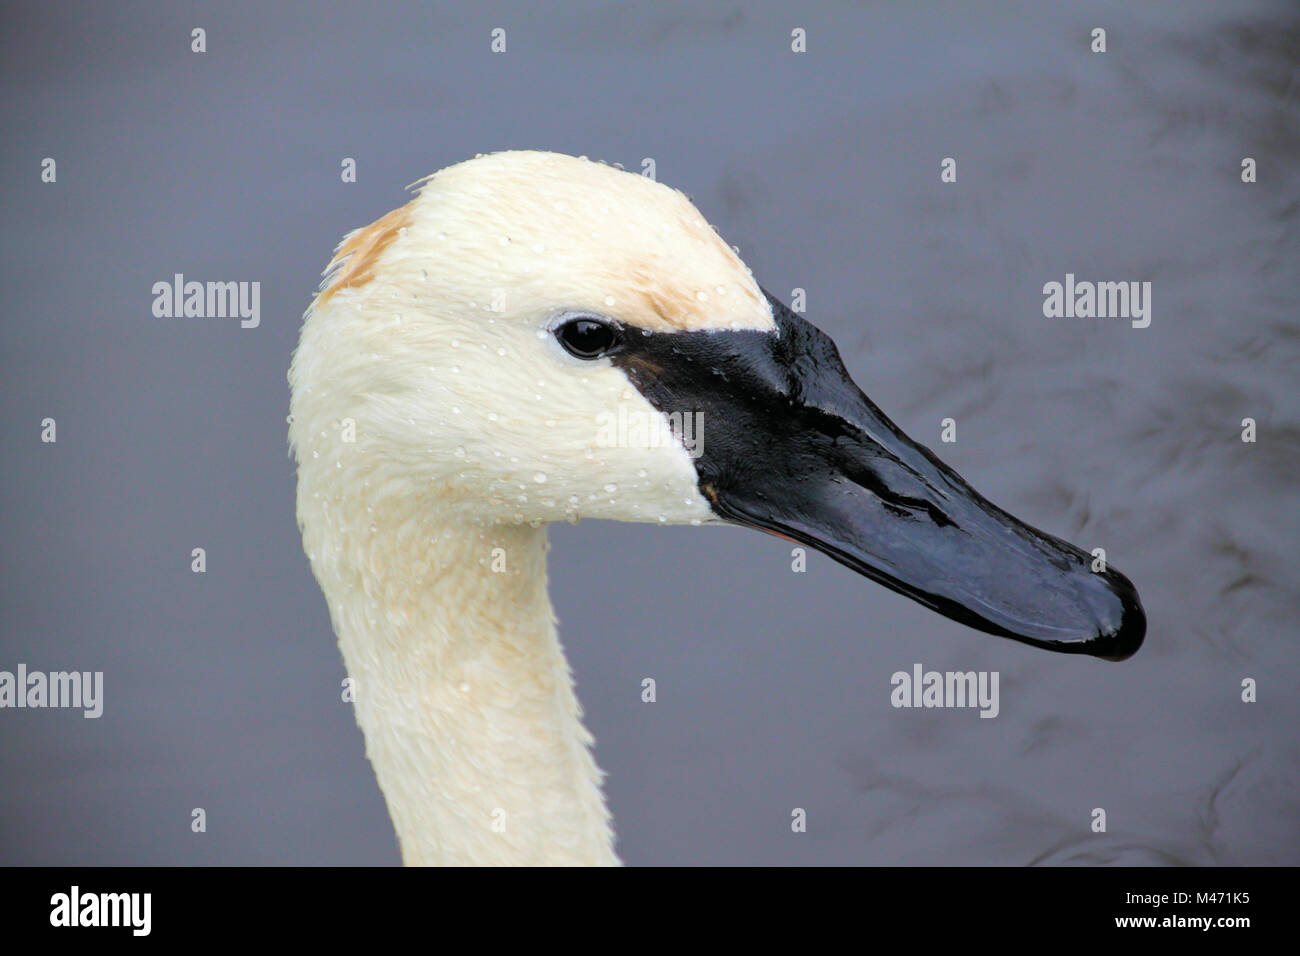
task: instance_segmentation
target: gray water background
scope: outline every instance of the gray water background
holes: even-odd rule
[[[750,532],[588,522],[552,531],[552,592],[628,864],[1300,863],[1297,535],[1300,343],[1300,16],[1286,3],[816,4],[789,13],[774,5],[496,6],[478,11],[412,4],[233,4],[8,4],[0,31],[0,224],[0,668],[104,670],[106,705],[98,721],[65,711],[0,711],[0,863],[394,864],[398,848],[349,707],[340,701],[341,661],[294,523],[285,372],[303,311],[338,238],[404,201],[406,183],[481,151],[542,147],[639,167],[654,156],[659,180],[686,190],[774,294],[807,289],[808,317],[835,336],[857,381],[902,428],[937,451],[985,495],[1035,525],[1107,554],[1140,588],[1151,624],[1146,647],[1123,665],[1054,655],[967,630],[812,554],[806,574],[791,574],[788,544]],[[150,286],[175,274],[262,283],[262,325],[154,319]],[[1001,673],[1001,715],[891,708],[889,676],[913,666]],[[1153,281],[1153,324],[1044,318],[1041,287],[1065,277]],[[942,157],[958,158],[958,184],[938,183]],[[507,28],[508,53],[489,54],[489,30]],[[1108,53],[1088,51],[1092,27],[1108,28]],[[43,156],[57,158],[58,184],[38,181]],[[189,52],[191,27],[207,28],[208,53]],[[1259,183],[1240,182],[1241,157],[1257,158]],[[958,443],[939,444],[939,421],[957,419]],[[357,158],[359,182],[340,183],[342,157]],[[44,417],[58,419],[58,444],[38,441]],[[794,26],[808,30],[808,53],[789,52]],[[642,677],[658,680],[658,703],[640,702]],[[207,548],[207,574],[189,572],[194,546]],[[1259,421],[1256,445],[1238,439],[1245,416]],[[1108,832],[1089,832],[1092,808],[1106,808]],[[807,810],[808,833],[791,833],[791,808]],[[1258,703],[1240,702],[1242,679],[1258,680]],[[191,808],[207,810],[207,833],[190,832]]]

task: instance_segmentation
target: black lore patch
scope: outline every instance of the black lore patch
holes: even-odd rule
[[[865,443],[872,443],[872,436],[851,423],[849,417],[865,398],[852,382],[832,339],[766,292],[776,321],[776,331],[722,329],[648,334],[630,329],[624,347],[611,358],[653,407],[667,415],[702,414],[702,452],[695,462],[701,491],[723,517],[734,517],[719,510],[719,502],[731,492],[754,488],[758,476],[764,479],[763,495],[776,504],[784,500],[782,484],[802,484],[816,476],[835,475],[862,484],[905,517],[918,510],[941,522],[945,519],[925,501],[890,487],[881,475],[860,466]],[[875,408],[883,424],[889,421]]]

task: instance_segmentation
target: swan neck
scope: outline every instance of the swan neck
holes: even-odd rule
[[[407,865],[481,865],[614,864],[613,837],[596,767],[547,594],[546,528],[508,525],[432,525],[415,517],[378,514],[360,537],[339,530],[313,548],[310,518],[303,523],[309,554],[332,555],[312,562],[327,596],[348,673],[354,682],[355,711]]]

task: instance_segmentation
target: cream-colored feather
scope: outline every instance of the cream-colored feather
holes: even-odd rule
[[[356,681],[356,715],[408,864],[609,864],[618,862],[597,768],[556,631],[546,583],[546,523],[587,517],[697,524],[713,520],[689,457],[662,417],[608,361],[582,362],[566,354],[548,331],[557,317],[576,312],[606,315],[655,334],[685,329],[774,327],[771,309],[746,268],[680,192],[602,164],[549,153],[511,152],[479,157],[429,177],[415,199],[343,241],[304,323],[290,372],[292,445],[298,462],[298,517],[310,562],[327,600],[348,673]],[[612,420],[642,424],[609,439]]]

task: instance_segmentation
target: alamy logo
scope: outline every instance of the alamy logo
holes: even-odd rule
[[[159,281],[152,285],[153,302],[152,315],[161,318],[216,318],[239,317],[241,328],[257,328],[260,323],[260,281],[234,281],[185,281],[183,274],[176,273],[171,282]]]
[[[18,663],[16,672],[0,671],[0,708],[82,708],[84,718],[99,718],[103,711],[103,672],[54,672],[28,671],[24,663]]]
[[[980,718],[995,718],[999,712],[999,672],[950,672],[924,671],[921,663],[915,663],[911,672],[897,671],[891,677],[891,705],[896,708],[980,708]]]
[[[1050,318],[1129,318],[1133,328],[1146,328],[1151,323],[1151,281],[1125,281],[1111,282],[1076,281],[1073,273],[1067,273],[1065,283],[1053,281],[1046,283],[1042,290],[1044,295],[1043,314]]]
[[[130,927],[134,936],[148,936],[151,931],[151,893],[82,893],[77,885],[73,885],[68,893],[57,893],[51,896],[50,925],[56,927]]]

